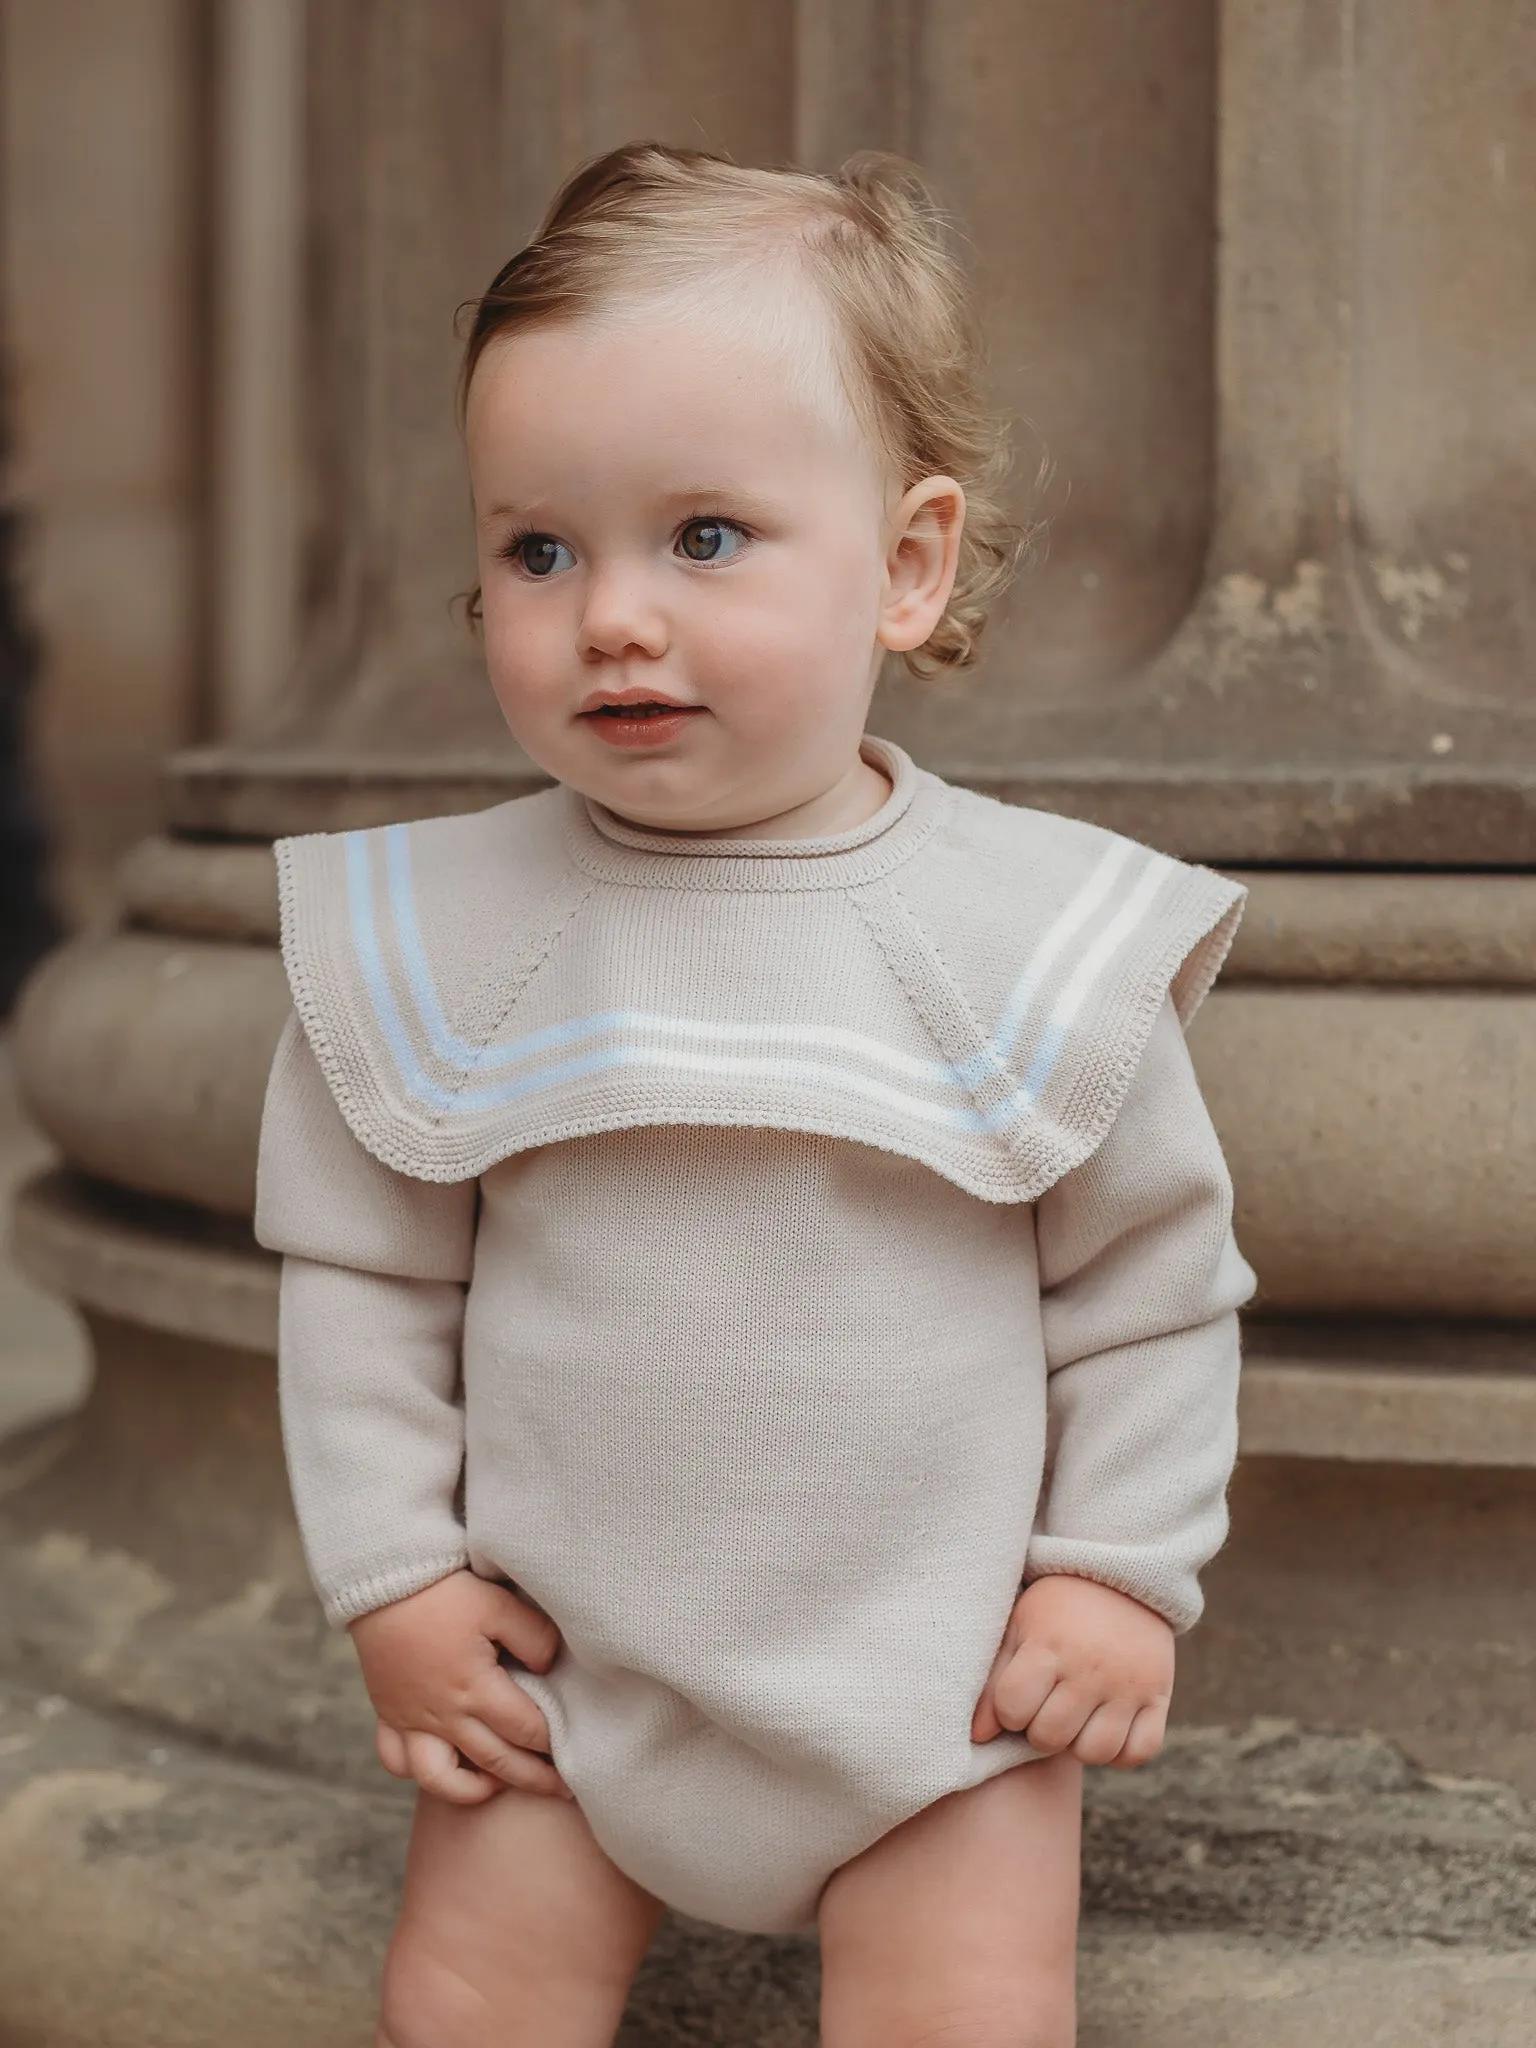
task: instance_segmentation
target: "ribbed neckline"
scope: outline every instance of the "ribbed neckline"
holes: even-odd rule
[[[842,833],[798,839],[699,838],[649,831],[623,820],[594,801],[570,792],[566,839],[573,858],[585,873],[628,885],[766,892],[849,887],[887,873],[910,857],[930,835],[948,790],[938,779],[918,769],[906,753],[892,743],[866,735],[861,754],[889,777],[893,787],[885,803],[870,818]]]

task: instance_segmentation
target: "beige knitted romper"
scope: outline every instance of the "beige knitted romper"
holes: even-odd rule
[[[340,1624],[463,1566],[517,1584],[557,1621],[564,1647],[548,1675],[517,1674],[549,1718],[554,1758],[611,1858],[668,1904],[727,1925],[772,1932],[810,1925],[829,1874],[925,1804],[1031,1758],[1020,1736],[972,1745],[969,1719],[1022,1580],[1067,1571],[1119,1586],[1186,1628],[1200,1610],[1196,1572],[1221,1543],[1235,1435],[1236,1311],[1252,1281],[1230,1238],[1230,1187],[1179,1029],[1220,967],[1242,891],[1094,828],[953,790],[873,741],[894,793],[867,825],[817,842],[683,841],[637,831],[564,790],[414,826],[283,842],[284,949],[298,1013],[278,1049],[263,1128],[257,1234],[284,1255],[281,1350],[284,1425],[300,1525],[326,1611]]]

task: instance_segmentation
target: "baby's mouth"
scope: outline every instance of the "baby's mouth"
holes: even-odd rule
[[[703,714],[705,706],[694,704],[681,704],[660,700],[637,699],[629,702],[599,702],[581,715],[591,723],[595,733],[612,746],[629,749],[658,748],[669,744],[683,732],[690,721]]]
[[[607,703],[598,706],[588,716],[627,720],[658,718],[688,713],[703,708],[698,706],[678,705],[656,700],[622,704]]]

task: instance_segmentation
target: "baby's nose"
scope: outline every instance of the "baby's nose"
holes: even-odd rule
[[[579,634],[579,651],[585,656],[616,660],[634,652],[655,659],[666,652],[671,639],[666,616],[647,578],[634,570],[599,573],[590,578]]]

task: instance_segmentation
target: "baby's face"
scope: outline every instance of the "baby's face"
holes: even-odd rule
[[[884,788],[858,752],[893,593],[888,560],[899,493],[841,399],[785,358],[788,343],[754,339],[749,324],[672,310],[540,329],[490,345],[471,383],[466,426],[477,526],[486,654],[493,689],[513,735],[546,771],[632,820],[661,829],[727,831],[790,820],[809,829],[833,830],[876,809]]]

